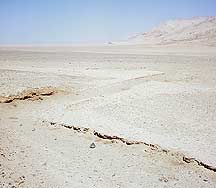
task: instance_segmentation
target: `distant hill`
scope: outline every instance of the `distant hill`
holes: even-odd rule
[[[184,43],[198,43],[210,45],[216,45],[216,17],[194,17],[196,18],[186,19],[181,19],[170,21],[169,21],[154,28],[151,31],[139,34],[135,36],[129,38],[125,41],[122,43],[137,44],[163,44]]]

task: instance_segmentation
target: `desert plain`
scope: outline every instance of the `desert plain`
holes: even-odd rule
[[[216,46],[208,45],[185,43],[187,44],[146,45],[138,44],[114,44],[87,46],[0,46],[0,187],[4,188],[9,187],[51,187],[55,188],[84,187],[195,187],[216,188],[216,50]]]

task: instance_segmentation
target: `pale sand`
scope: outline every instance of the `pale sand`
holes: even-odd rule
[[[216,47],[184,46],[146,46],[142,45],[128,46],[110,45],[112,46],[73,47],[0,47],[0,96],[16,95],[16,100],[10,103],[0,103],[0,187],[140,187],[216,187],[216,174],[213,170],[216,166],[216,60]],[[90,133],[80,133],[59,125],[62,123],[79,127],[90,128],[103,134],[121,137],[130,141],[139,141],[158,146],[158,150],[145,144],[127,145],[120,141],[112,143],[108,140],[101,139]],[[50,86],[55,90],[54,95],[44,96],[40,93],[35,100],[23,98],[23,90],[34,88],[45,88]],[[195,159],[188,163],[183,160],[183,156]],[[200,161],[210,167],[199,166],[195,160]],[[94,141],[96,148],[89,148]]]

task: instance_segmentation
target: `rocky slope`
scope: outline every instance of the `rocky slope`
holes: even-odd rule
[[[216,45],[216,18],[215,16],[213,17],[197,17],[189,19],[181,19],[177,20],[169,21],[154,28],[151,31],[139,34],[135,36],[131,37],[127,40],[127,43],[150,44],[162,44],[183,43],[198,43],[196,42],[203,44],[212,45]]]

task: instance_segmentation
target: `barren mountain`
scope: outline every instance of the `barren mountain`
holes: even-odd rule
[[[169,21],[154,28],[151,31],[142,33],[135,36],[131,37],[127,40],[127,43],[138,44],[163,44],[184,43],[199,43],[209,45],[216,45],[216,18],[215,16],[213,17],[196,17],[189,19],[181,19],[177,20]]]

